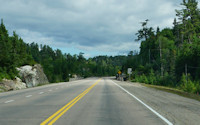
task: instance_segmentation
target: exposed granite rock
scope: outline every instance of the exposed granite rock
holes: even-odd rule
[[[26,84],[23,82],[22,81],[20,78],[16,77],[15,76],[14,84],[15,82],[14,89],[15,90],[22,89],[26,88]]]
[[[0,83],[1,88],[0,86],[2,92],[3,91],[17,90],[26,88],[26,84],[21,81],[22,80],[17,77],[16,76],[14,80],[11,80],[3,79]]]
[[[33,66],[28,65],[24,66],[23,66],[19,68],[16,69],[19,71],[20,78],[21,77],[23,82],[25,82],[27,87],[33,87],[39,85],[37,84],[42,84],[49,83],[47,78],[43,71],[43,70],[40,64],[37,64]]]

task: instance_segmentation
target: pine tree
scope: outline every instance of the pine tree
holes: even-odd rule
[[[144,39],[146,42],[147,40],[150,36],[154,34],[153,28],[152,27],[148,28],[147,25],[149,20],[147,19],[143,22],[141,22],[142,26],[142,29],[138,30],[138,32],[134,35],[137,35],[137,37],[136,41],[139,41]]]
[[[182,40],[183,43],[183,39],[187,41],[187,43],[191,43],[190,44],[193,42],[193,38],[194,36],[198,36],[199,38],[200,34],[200,12],[198,8],[198,2],[195,0],[182,0],[184,1],[180,4],[183,6],[183,9],[179,10],[176,10],[176,15],[178,18],[181,24],[180,25],[181,34]]]
[[[1,64],[0,66],[3,67],[10,67],[11,61],[12,63],[12,58],[10,54],[11,52],[11,47],[12,47],[11,43],[9,39],[8,31],[7,31],[3,22],[3,18],[1,21],[0,32],[0,60]]]

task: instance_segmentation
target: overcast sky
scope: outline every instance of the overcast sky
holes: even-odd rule
[[[5,24],[11,35],[14,30],[26,43],[35,42],[48,45],[56,49],[56,48],[60,49],[65,53],[77,54],[80,52],[84,52],[86,57],[92,57],[98,55],[109,55],[126,54],[132,50],[139,50],[140,43],[134,41],[136,37],[135,34],[140,27],[140,23],[146,19],[150,19],[149,25],[155,28],[158,26],[161,28],[172,27],[172,23],[175,16],[175,9],[180,9],[180,4],[182,0],[0,0],[0,18],[3,18]]]

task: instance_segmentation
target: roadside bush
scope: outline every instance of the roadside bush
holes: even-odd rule
[[[160,78],[160,85],[174,87],[175,86],[174,81],[175,83],[175,77],[171,75],[168,74],[168,72],[165,72],[163,77]]]
[[[196,87],[196,92],[194,92],[200,94],[200,86],[199,82],[197,82]]]
[[[147,77],[143,74],[135,77],[137,78],[135,80],[138,82],[144,83],[148,83],[148,81]]]
[[[69,81],[69,77],[68,76],[65,80],[65,82],[68,82]]]
[[[10,77],[6,72],[4,69],[3,71],[1,67],[0,70],[0,82],[3,78],[10,79]]]
[[[181,78],[180,85],[181,89],[184,91],[193,93],[196,92],[197,89],[194,82],[192,81],[191,80],[189,77],[187,79],[184,73]],[[190,76],[189,74],[188,76]]]
[[[150,74],[148,77],[148,83],[153,85],[156,84],[157,80],[156,81],[156,77],[154,73],[153,69],[151,69]]]

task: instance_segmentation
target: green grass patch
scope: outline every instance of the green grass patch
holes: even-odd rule
[[[200,101],[200,95],[189,93],[183,91],[175,88],[173,88],[162,86],[152,85],[143,83],[139,83],[142,85],[146,87],[154,88],[160,90],[168,92],[179,95],[185,97],[193,99]]]

